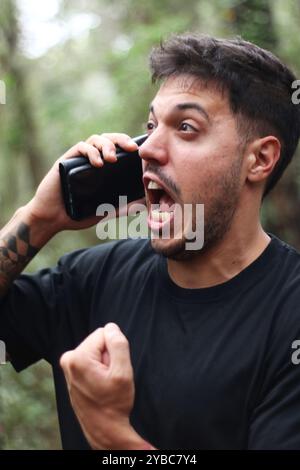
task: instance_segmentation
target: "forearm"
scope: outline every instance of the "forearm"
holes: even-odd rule
[[[128,446],[123,448],[125,449],[132,450],[155,450],[155,446],[154,448],[149,442],[145,440],[136,432],[132,426],[129,426],[129,434],[127,439],[128,443]]]
[[[101,423],[97,423],[92,429],[83,429],[86,437],[91,446],[95,450],[156,450],[149,442],[144,439],[128,424],[128,426],[121,426],[117,424],[109,423],[105,426],[105,432],[103,432],[103,428],[102,417],[101,418]]]
[[[32,215],[29,204],[17,210],[12,218],[9,222],[0,232],[0,299],[4,296],[12,283],[18,276],[37,253],[52,237],[54,233],[46,222],[35,219]]]

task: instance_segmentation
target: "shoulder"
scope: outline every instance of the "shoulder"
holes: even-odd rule
[[[276,269],[274,269],[274,275],[280,283],[280,288],[282,295],[282,299],[288,300],[288,298],[298,297],[299,302],[300,300],[300,254],[298,250],[287,243],[272,235],[272,242],[276,250],[277,262]]]
[[[273,265],[272,276],[273,289],[270,292],[274,301],[270,301],[270,312],[265,311],[265,315],[272,314],[272,326],[270,332],[270,346],[273,355],[285,352],[285,357],[289,357],[291,345],[294,340],[300,338],[300,253],[293,247],[276,237],[272,236],[272,241],[276,249],[277,263]],[[273,302],[274,311],[272,307]]]
[[[149,261],[155,256],[157,256],[153,250],[149,239],[127,239],[125,240],[121,240],[113,241],[88,248],[82,249],[66,254],[60,258],[59,263],[63,268],[68,270],[70,273],[79,271],[86,273],[95,270],[101,270],[109,268],[117,269],[125,264],[130,265],[140,264]]]

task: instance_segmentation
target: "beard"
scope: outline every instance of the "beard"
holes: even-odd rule
[[[221,241],[231,227],[232,221],[238,205],[240,193],[240,180],[242,161],[241,157],[236,160],[225,174],[218,178],[207,178],[203,184],[200,192],[195,195],[191,204],[193,208],[192,227],[193,233],[197,233],[197,221],[195,217],[195,208],[196,204],[204,204],[204,241],[201,248],[195,250],[187,249],[186,244],[194,241],[186,238],[183,233],[180,239],[172,238],[167,244],[157,240],[151,240],[152,248],[157,252],[167,258],[179,261],[190,259],[201,253],[207,252]]]

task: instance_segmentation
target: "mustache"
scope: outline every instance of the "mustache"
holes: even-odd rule
[[[168,188],[177,196],[179,197],[181,196],[181,192],[179,188],[176,184],[169,176],[165,175],[161,168],[161,167],[158,166],[150,162],[145,166],[144,171],[144,172],[148,171],[152,173],[158,177],[165,185]]]

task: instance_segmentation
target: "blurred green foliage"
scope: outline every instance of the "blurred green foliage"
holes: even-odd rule
[[[300,3],[296,0],[217,0],[210,2],[202,0],[154,0],[150,2],[145,0],[62,0],[55,21],[67,22],[73,17],[82,13],[93,14],[98,20],[98,26],[92,28],[84,35],[63,41],[39,58],[30,59],[22,52],[23,26],[20,20],[17,0],[1,0],[0,19],[0,79],[5,80],[7,91],[7,104],[0,107],[0,222],[3,226],[16,209],[31,198],[38,183],[52,163],[70,146],[94,133],[120,131],[135,135],[141,133],[148,114],[148,105],[156,90],[150,83],[147,59],[150,48],[171,33],[195,31],[223,37],[241,36],[271,50],[289,64],[299,76],[300,66]],[[4,449],[51,449],[60,447],[51,372],[48,364],[38,364],[19,375],[15,373],[10,365],[0,366],[0,447]],[[299,158],[295,158],[279,185],[266,202],[263,213],[266,228],[300,249],[299,210],[300,185]],[[80,247],[98,243],[94,228],[77,233],[69,232],[57,235],[31,263],[28,269],[32,271],[48,265],[53,265],[62,254]]]

